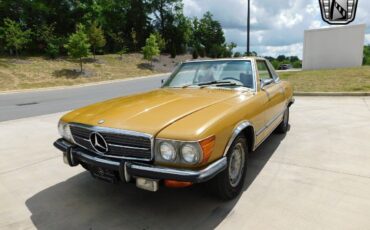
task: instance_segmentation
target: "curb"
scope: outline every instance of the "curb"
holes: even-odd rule
[[[108,84],[112,83],[129,81],[136,80],[151,78],[159,77],[168,75],[171,73],[162,73],[160,74],[150,75],[146,76],[132,77],[129,78],[112,80],[95,82],[66,86],[58,86],[52,87],[38,88],[30,89],[16,90],[0,91],[0,95],[9,94],[23,93],[34,92],[41,92],[45,91],[58,90],[69,89],[85,87],[90,86],[94,86]]]
[[[351,96],[349,97],[362,96],[370,96],[370,92],[295,92],[294,95],[297,96],[313,96],[311,97],[320,96],[338,97]]]

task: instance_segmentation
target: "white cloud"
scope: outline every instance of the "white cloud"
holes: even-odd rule
[[[328,26],[325,22],[322,21],[319,4],[317,0],[251,0],[251,49],[256,51],[261,55],[275,56],[279,54],[302,56],[302,47],[304,30],[320,28]],[[214,18],[220,21],[224,29],[227,41],[229,42],[233,41],[239,45],[237,50],[244,52],[246,45],[247,0],[184,0],[184,11],[187,16],[194,16],[201,17],[206,11],[210,11],[214,16]],[[353,24],[367,23],[368,24],[366,41],[370,44],[370,1],[360,0],[358,8],[356,20]]]

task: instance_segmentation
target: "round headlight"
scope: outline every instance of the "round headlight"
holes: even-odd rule
[[[167,142],[162,142],[159,147],[160,153],[162,158],[167,161],[174,161],[176,158],[176,152],[175,148],[171,143]]]
[[[199,162],[200,158],[200,153],[197,147],[191,144],[186,144],[181,148],[181,152],[183,160],[187,163],[193,164]]]
[[[58,130],[60,135],[67,140],[71,142],[75,142],[73,140],[73,138],[70,128],[69,124],[66,123],[62,121],[60,121],[58,125]]]

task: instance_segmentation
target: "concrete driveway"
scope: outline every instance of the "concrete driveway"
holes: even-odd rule
[[[370,98],[309,98],[299,97],[291,111],[291,129],[287,135],[272,135],[250,158],[248,175],[244,192],[237,200],[224,203],[209,195],[206,188],[199,186],[181,190],[161,189],[157,194],[136,189],[133,185],[112,185],[92,179],[89,174],[80,168],[70,168],[62,163],[61,153],[52,146],[53,141],[58,137],[56,125],[61,114],[55,114],[4,122],[0,122],[0,229],[194,229],[275,229],[369,229],[370,221]]]

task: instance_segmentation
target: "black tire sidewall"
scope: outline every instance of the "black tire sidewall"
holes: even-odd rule
[[[238,136],[230,147],[227,154],[227,168],[222,172],[215,178],[216,189],[217,193],[221,198],[225,200],[229,200],[234,198],[239,195],[241,191],[243,188],[247,170],[248,154],[248,146],[246,138],[243,136]],[[234,187],[231,185],[229,177],[229,168],[231,153],[233,150],[236,144],[240,143],[241,142],[244,149],[245,156],[244,159],[244,165],[241,178],[238,185]]]

